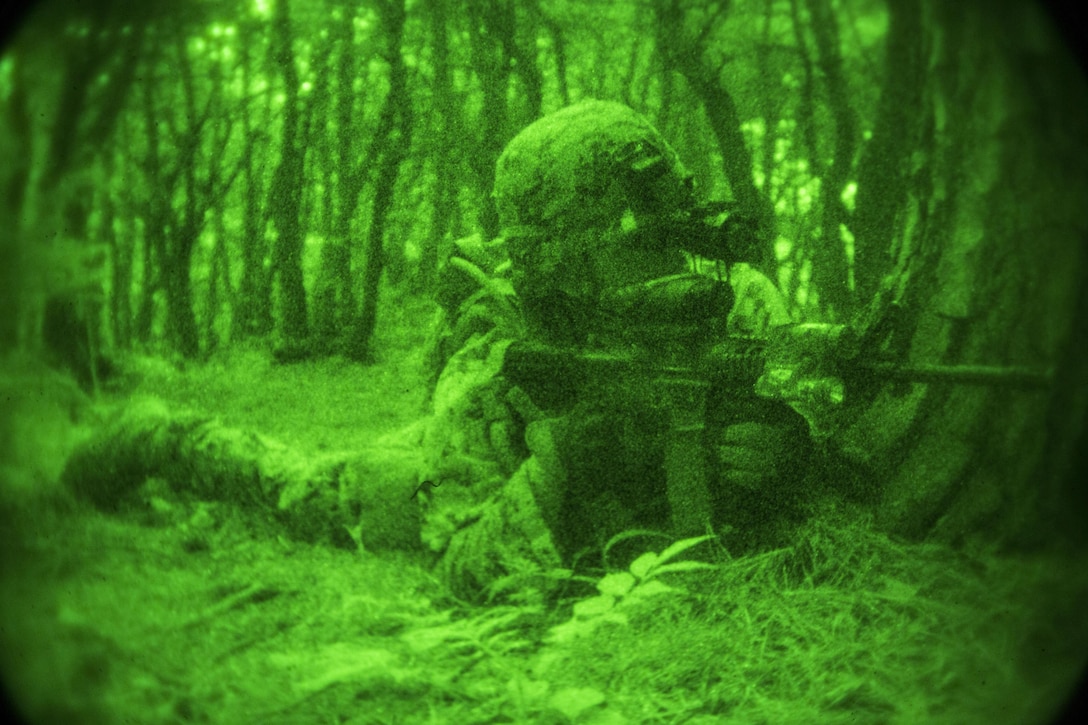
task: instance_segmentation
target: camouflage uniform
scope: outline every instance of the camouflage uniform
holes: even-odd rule
[[[668,532],[671,520],[662,484],[668,407],[650,382],[637,376],[595,382],[593,386],[569,391],[561,379],[545,379],[529,390],[511,384],[503,374],[503,357],[510,342],[519,337],[593,352],[659,346],[682,363],[690,346],[730,332],[759,334],[790,319],[771,281],[745,264],[731,264],[731,286],[692,273],[685,236],[701,237],[691,179],[672,149],[645,118],[621,104],[589,100],[536,121],[513,140],[498,160],[495,195],[503,230],[501,246],[467,240],[446,268],[447,291],[456,287],[458,276],[481,283],[447,296],[444,364],[433,395],[434,414],[425,436],[426,478],[440,486],[425,496],[425,542],[438,553],[455,590],[467,596],[503,581],[519,582],[562,567],[585,550],[600,549],[613,535],[636,527]],[[717,469],[714,480],[716,507],[731,496],[762,495],[767,471],[781,478],[772,461],[758,460],[759,442],[781,436],[785,450],[803,427],[787,409],[769,411],[753,400],[740,419],[706,434]],[[628,303],[616,303],[615,290],[638,289],[662,278],[710,293],[698,299],[726,300],[715,312],[696,308],[675,318],[649,319],[642,313],[607,313]],[[658,327],[682,331],[654,337]]]

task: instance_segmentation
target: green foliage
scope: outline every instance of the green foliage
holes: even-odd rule
[[[328,645],[311,655],[281,655],[273,658],[273,663],[282,667],[294,667],[306,673],[306,677],[295,685],[296,689],[301,694],[315,693],[338,684],[347,682],[360,689],[368,688],[389,687],[405,680],[420,677],[419,669],[406,664],[395,652],[379,647],[367,647],[360,644],[347,642],[337,642]]]
[[[603,625],[609,623],[625,626],[629,623],[629,613],[647,600],[664,595],[679,596],[685,594],[684,590],[670,586],[657,579],[661,574],[713,569],[713,565],[690,560],[667,563],[684,552],[714,536],[706,535],[677,541],[659,553],[648,551],[632,562],[627,571],[608,573],[596,583],[599,594],[576,603],[570,620],[551,629],[546,641],[559,644],[590,635]]]
[[[417,654],[439,650],[448,655],[476,657],[502,657],[524,649],[532,644],[523,631],[526,620],[539,616],[540,612],[537,608],[506,606],[490,608],[461,619],[452,619],[453,611],[448,610],[423,620],[427,625],[411,629],[401,635],[401,639]]]
[[[521,673],[511,678],[506,684],[506,702],[517,716],[519,722],[564,723],[574,723],[578,725],[622,725],[631,722],[617,711],[606,708],[606,696],[596,687],[566,687],[554,689],[549,681],[533,679]]]
[[[416,666],[406,675],[397,661],[391,661],[392,675],[398,682],[419,672],[419,663],[430,659],[439,664],[440,674],[433,684],[473,699],[483,700],[472,711],[471,720],[483,722],[496,715],[515,717],[517,722],[534,722],[558,725],[623,725],[630,721],[616,710],[608,708],[605,694],[600,688],[588,686],[557,686],[546,679],[529,674],[529,663],[541,643],[542,626],[548,615],[541,606],[522,605],[512,606],[504,605],[472,610],[447,610],[431,615],[405,617],[413,626],[398,637],[407,647]],[[353,678],[359,674],[370,676],[374,659],[370,651],[362,651],[363,662],[338,662],[331,670]],[[472,669],[473,677],[456,681],[449,674],[453,662]]]
[[[817,189],[827,169],[811,161],[830,155],[836,131],[839,99],[821,83],[804,84],[808,66],[841,63],[858,127],[868,131],[881,90],[874,65],[887,31],[888,12],[881,4],[817,3],[800,12],[788,3],[487,3],[462,14],[429,2],[353,8],[320,0],[273,13],[247,2],[226,2],[213,13],[201,5],[85,16],[75,8],[50,17],[61,33],[30,26],[0,67],[0,92],[11,106],[0,133],[11,158],[26,158],[16,171],[36,180],[6,213],[13,219],[46,219],[71,196],[89,221],[75,241],[109,250],[108,325],[141,342],[179,347],[188,356],[214,347],[228,336],[267,332],[273,287],[301,275],[310,306],[319,295],[316,279],[336,280],[328,323],[337,326],[354,317],[369,257],[361,242],[378,232],[389,282],[419,291],[434,275],[444,241],[481,227],[487,237],[497,231],[492,195],[495,163],[504,145],[537,118],[585,100],[620,101],[652,121],[644,140],[655,149],[666,140],[698,178],[699,193],[714,199],[737,193],[740,172],[729,168],[730,158],[751,155],[754,185],[777,207],[785,290],[798,308],[815,301],[800,270],[810,258],[822,201]],[[587,159],[568,155],[579,145],[561,134],[509,170],[545,214],[567,206],[592,215],[595,204],[579,204]],[[269,259],[288,231],[302,239],[321,239],[344,253],[317,256],[313,244],[302,248],[304,262]],[[69,227],[59,220],[16,229],[21,245]],[[722,137],[720,96],[736,106],[737,137]],[[500,325],[519,323],[494,287],[486,293]],[[706,71],[706,87],[672,68],[679,49],[694,58],[687,71]],[[842,36],[831,58],[812,45],[817,30]],[[93,173],[93,192],[72,194],[64,181]],[[396,179],[378,172],[401,158]],[[857,167],[852,157],[835,159],[835,167]],[[271,318],[298,306],[279,303]]]

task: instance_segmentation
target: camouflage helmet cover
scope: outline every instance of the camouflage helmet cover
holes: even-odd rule
[[[641,264],[633,266],[630,254],[643,246],[627,233],[628,211],[639,229],[648,219],[686,212],[693,202],[691,178],[670,146],[646,118],[621,103],[592,100],[575,104],[535,121],[510,141],[497,162],[494,194],[506,250],[511,262],[511,278],[532,335],[574,343],[583,336],[597,314],[599,297],[603,290],[632,282],[624,276],[653,277],[678,271],[684,264],[678,249],[656,249]]]
[[[645,117],[621,103],[591,100],[572,105],[535,121],[511,140],[497,161],[494,193],[504,236],[617,224],[626,209],[655,209],[658,213],[690,204],[692,180],[673,149]]]

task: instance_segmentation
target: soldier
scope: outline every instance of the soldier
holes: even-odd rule
[[[770,543],[793,508],[809,451],[805,421],[786,406],[749,396],[726,396],[719,387],[688,382],[664,384],[652,371],[690,363],[726,334],[760,335],[790,319],[773,283],[742,261],[757,258],[761,244],[757,225],[697,203],[691,178],[670,146],[644,117],[618,102],[586,101],[537,120],[512,140],[498,160],[494,193],[503,233],[497,244],[466,239],[447,264],[445,351],[433,398],[434,414],[425,436],[427,478],[439,487],[426,490],[424,535],[458,593],[467,596],[537,578],[597,551],[623,531],[648,530],[676,536],[731,531],[730,546],[743,548]],[[620,354],[646,363],[647,374],[575,376],[559,368],[514,377],[510,369],[511,343],[526,340],[580,353]],[[609,564],[644,551],[647,543],[612,547]],[[475,284],[451,294],[466,278]]]

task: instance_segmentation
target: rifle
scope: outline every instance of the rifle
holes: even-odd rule
[[[1046,391],[1052,386],[1053,371],[1007,366],[896,363],[873,352],[874,345],[845,325],[802,323],[775,328],[768,339],[729,337],[678,364],[667,355],[635,347],[624,353],[564,348],[523,341],[512,343],[505,353],[503,375],[541,407],[555,406],[599,385],[622,386],[624,381],[648,380],[669,419],[669,432],[665,447],[666,486],[676,535],[705,534],[711,511],[703,432],[707,425],[707,395],[712,389],[742,399],[755,397],[783,402],[805,418],[814,439],[826,438],[843,424],[846,411],[876,394],[887,382],[900,386],[910,383],[996,386],[1015,390]]]
[[[564,389],[581,388],[592,380],[616,380],[638,376],[664,382],[685,383],[728,388],[739,393],[790,403],[824,392],[827,404],[854,404],[885,383],[952,384],[986,386],[1025,391],[1047,391],[1053,383],[1053,370],[1018,366],[1000,366],[977,364],[898,363],[874,354],[863,355],[864,343],[848,326],[819,323],[797,323],[774,328],[767,339],[732,335],[687,364],[661,363],[645,351],[617,352],[586,351],[525,341],[514,342],[506,352],[503,371],[508,380],[526,390],[538,390],[546,400],[557,398],[557,387]]]

